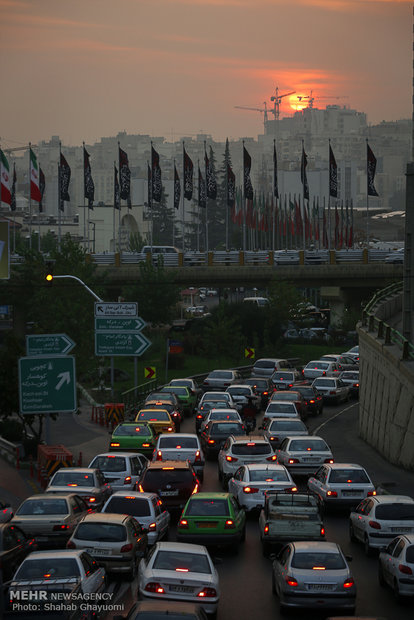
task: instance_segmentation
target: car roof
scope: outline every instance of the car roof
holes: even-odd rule
[[[358,464],[352,463],[334,463],[330,464],[323,464],[326,466],[330,468],[331,469],[339,469],[337,470],[346,469],[351,469],[362,470],[366,471],[364,467]]]
[[[84,473],[91,474],[101,470],[97,469],[99,468],[79,467],[63,467],[56,471],[55,473],[63,472],[64,471]]]
[[[114,523],[123,524],[130,516],[125,514],[93,512],[88,514],[82,519],[81,523],[93,521],[93,522]]]
[[[231,435],[233,441],[238,443],[245,442],[249,442],[259,443],[257,442],[269,443],[267,438],[265,436],[261,435],[240,435],[242,436]]]
[[[158,498],[158,495],[156,493],[148,492],[131,491],[127,490],[124,491],[120,490],[113,493],[108,499],[109,500],[114,497],[120,497],[129,498],[131,497],[139,499],[144,499],[148,500],[154,498]]]
[[[158,436],[158,439],[168,438],[172,437],[177,438],[194,438],[198,439],[198,435],[195,433],[169,433],[167,434],[165,433]]]
[[[175,469],[192,469],[192,468],[188,461],[182,461],[176,460],[170,459],[172,460],[154,461],[149,461],[147,469],[163,469],[167,467],[172,467]]]
[[[285,471],[285,466],[278,463],[270,463],[266,464],[262,463],[263,464],[257,463],[247,463],[242,466],[250,470],[260,470],[260,471],[264,469],[269,470],[281,470]]]
[[[227,387],[226,390],[227,391],[231,388],[241,388],[239,387],[247,388],[245,387],[251,388],[251,386],[243,383],[244,384],[232,384],[232,385]]]
[[[306,426],[302,420],[298,417],[276,417],[276,416],[270,418],[270,424],[272,424],[275,422],[300,422],[304,425]]]
[[[156,543],[157,549],[160,550],[176,552],[185,552],[190,553],[208,554],[207,548],[203,545],[181,542],[160,541]]]
[[[204,492],[200,492],[195,495],[191,496],[191,498],[196,499],[228,499],[231,495],[230,493],[223,491],[220,492],[206,491]]]
[[[414,499],[408,496],[402,495],[378,495],[371,497],[378,503],[393,503],[397,502],[402,503],[414,503]]]
[[[291,543],[294,547],[295,551],[320,551],[326,553],[336,553],[341,549],[337,543],[325,541],[294,541]]]
[[[239,412],[236,409],[232,408],[225,408],[215,407],[211,409],[210,410],[207,415],[209,416],[212,412],[219,412],[224,413],[227,415],[230,413],[235,413],[240,416]]]
[[[52,549],[54,550],[49,550],[35,551],[31,552],[23,561],[34,559],[48,559],[55,558],[59,559],[63,557],[69,557],[76,558],[80,556],[86,549]]]
[[[129,451],[122,452],[116,451],[118,452],[110,452],[100,453],[96,455],[91,460],[91,464],[96,458],[101,457],[107,457],[111,458],[122,457],[127,458],[132,457],[136,457],[138,453],[134,452],[127,452]],[[137,425],[136,421],[134,424]]]
[[[309,435],[306,435],[302,436],[295,436],[289,437],[291,436],[286,437],[286,439],[299,440],[307,440],[314,439],[321,440],[326,444],[327,444],[326,440],[323,438],[319,436]]]

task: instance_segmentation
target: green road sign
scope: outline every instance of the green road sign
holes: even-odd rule
[[[132,331],[139,332],[146,326],[146,322],[140,317],[131,318],[125,317],[113,317],[111,318],[95,318],[95,330],[100,331],[110,332],[121,331]]]
[[[26,335],[26,352],[27,356],[50,355],[63,355],[69,353],[74,348],[75,344],[66,334],[43,334],[39,335]]]
[[[100,356],[140,356],[147,350],[151,343],[141,332],[95,332],[95,355]]]
[[[52,356],[48,357],[25,357],[19,359],[19,390],[20,414],[35,414],[53,412],[73,412],[77,410],[75,359],[73,356]]]

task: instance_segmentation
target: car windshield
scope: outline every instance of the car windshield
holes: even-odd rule
[[[73,537],[80,540],[94,541],[99,542],[120,542],[125,541],[127,532],[125,526],[121,524],[113,524],[101,522],[83,522],[78,525]]]
[[[315,396],[314,388],[310,387],[299,387],[297,388],[300,394],[306,398],[314,398]]]
[[[173,436],[160,437],[158,445],[159,448],[168,449],[178,449],[183,448],[194,449],[198,449],[198,441],[196,437],[179,437],[172,435]]]
[[[267,389],[268,385],[266,380],[264,379],[256,378],[254,379],[249,379],[245,380],[246,385],[249,385],[256,388],[263,389]]]
[[[340,470],[332,470],[329,477],[329,483],[370,483],[367,473],[362,469],[358,470],[352,469],[342,469]]]
[[[232,450],[233,455],[247,455],[251,456],[272,454],[272,449],[269,443],[262,442],[249,442],[245,443],[238,443],[233,445]]]
[[[346,568],[346,565],[342,556],[338,553],[330,553],[316,552],[312,553],[304,552],[296,552],[292,558],[291,565],[293,568],[315,570],[321,569],[330,570],[340,570]]]
[[[335,388],[336,386],[336,381],[333,379],[320,379],[314,383],[316,388],[325,387],[330,387]]]
[[[95,458],[91,464],[91,467],[99,469],[104,472],[113,472],[113,473],[126,471],[127,468],[126,463],[126,459],[123,457],[112,455],[108,455],[106,456],[99,456]]]
[[[57,472],[51,482],[53,486],[85,487],[94,487],[95,483],[93,474],[83,473],[75,473],[68,471],[60,471],[62,472]]]
[[[69,513],[69,510],[65,499],[59,499],[51,497],[50,499],[40,499],[26,500],[17,510],[16,514],[20,516],[25,515],[65,515]]]
[[[227,436],[231,434],[244,434],[243,426],[239,423],[231,422],[219,422],[211,425],[209,433],[211,435],[225,435]]]
[[[262,470],[250,470],[250,482],[270,482],[289,481],[288,473],[283,470],[270,470],[264,469]]]
[[[208,379],[232,379],[232,372],[226,371],[213,371],[208,375]]]
[[[134,425],[121,425],[116,428],[113,434],[115,436],[140,436],[138,435],[146,436],[151,434],[148,425],[144,424],[138,425],[140,426]]]
[[[401,503],[388,503],[377,505],[375,511],[375,518],[382,520],[414,520],[414,503]]]
[[[170,421],[169,414],[165,411],[159,410],[153,411],[143,411],[139,412],[139,420],[156,421]]]
[[[250,387],[232,387],[227,389],[228,393],[229,393],[233,396],[234,395],[251,395],[251,391]]]
[[[149,502],[147,499],[143,499],[133,496],[126,496],[122,497],[116,496],[112,496],[106,505],[104,512],[108,513],[127,514],[136,517],[150,516],[151,512]]]
[[[197,498],[192,498],[189,502],[185,511],[185,516],[206,516],[210,517],[223,516],[229,516],[229,507],[226,499],[204,498],[201,499]]]
[[[52,558],[30,559],[23,561],[15,576],[15,581],[28,580],[43,580],[65,578],[71,578],[80,577],[80,570],[77,562],[75,558],[63,558],[57,555]]]
[[[160,550],[155,557],[152,569],[175,571],[179,573],[196,572],[206,574],[211,574],[211,570],[209,562],[205,554],[190,553],[179,551],[168,551]],[[168,619],[176,615],[168,613]],[[180,618],[185,617],[180,614]],[[158,619],[161,616],[157,615]]]
[[[282,432],[280,431],[288,432],[295,432],[299,431],[307,434],[308,432],[305,424],[298,420],[288,420],[284,421],[273,421],[268,429],[272,432]]]
[[[321,439],[317,439],[307,438],[304,440],[293,440],[290,442],[289,449],[291,451],[305,452],[308,451],[323,451],[328,452],[330,451],[328,445]]]
[[[258,361],[254,366],[254,368],[273,368],[275,367],[275,363],[274,361],[266,360],[261,360],[263,361]]]
[[[291,381],[293,378],[293,373],[289,372],[275,372],[272,376],[272,380],[273,382],[278,381]]]
[[[291,402],[281,403],[274,402],[269,404],[266,410],[266,414],[269,413],[297,413],[296,407],[295,407],[294,403]]]

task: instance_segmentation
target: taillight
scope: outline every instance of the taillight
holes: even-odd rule
[[[291,487],[285,488],[285,492],[290,492],[294,493],[298,491],[297,487],[293,486],[295,487]]]
[[[228,455],[227,454],[226,459],[229,462],[236,462],[238,459],[235,457]]]
[[[335,395],[336,393],[336,391],[334,390],[332,390],[328,393],[331,395]]]
[[[199,450],[197,450],[195,456],[195,462],[200,462],[201,460],[201,454]]]
[[[353,586],[354,586],[354,579],[352,578],[348,578],[348,579],[344,581],[343,587],[345,588],[349,588]]]
[[[198,483],[194,486],[193,492],[192,490],[192,495],[197,493],[198,491],[199,486]]]
[[[269,525],[267,522],[264,527],[264,535],[267,535],[269,532]]]
[[[325,530],[322,526],[320,530],[320,535],[323,536],[325,536]]]
[[[204,417],[200,414],[199,414],[195,417],[198,419],[202,419]]]
[[[297,580],[293,577],[287,575],[285,579],[285,580],[287,584],[288,585],[292,587],[297,587],[298,585],[298,584]]]
[[[271,441],[278,441],[279,439],[280,438],[276,437],[273,436],[268,439]]]
[[[63,531],[69,529],[69,525],[65,524],[60,524],[62,525],[54,525],[53,527],[53,531]]]
[[[299,460],[295,458],[291,458],[288,460],[288,464],[294,464],[299,463]]]
[[[273,462],[277,460],[277,456],[276,455],[272,455],[268,457],[266,457],[267,462],[268,461],[269,461]]]
[[[311,399],[309,402],[310,404],[314,404],[315,402],[315,400]]]
[[[367,496],[376,496],[377,494],[375,490],[373,491],[369,491],[367,494]]]
[[[156,529],[156,524],[155,522],[151,522],[153,523],[149,524],[148,529],[150,531],[155,531]]]
[[[139,484],[138,487],[139,492],[144,493],[144,490],[141,484]]]
[[[120,447],[120,443],[115,442],[111,442],[110,445],[110,447]]]
[[[334,459],[328,458],[329,459],[325,459],[324,462],[325,463],[333,464],[334,463]]]
[[[76,547],[75,543],[70,540],[69,540],[66,545],[66,548],[71,549],[75,549]]]
[[[132,550],[133,548],[132,542],[121,547],[120,551],[121,553],[126,552],[128,552]]]
[[[156,456],[156,460],[158,461],[162,461],[162,451],[160,450],[158,450]]]
[[[322,376],[326,376],[326,371],[323,371],[322,374]]]
[[[412,575],[412,569],[408,566],[401,564],[399,564],[398,568],[401,573],[409,575]]]
[[[178,528],[184,529],[188,529],[188,521],[185,519],[181,519],[178,523]]]
[[[165,593],[164,589],[159,583],[155,582],[148,582],[145,587],[145,591],[151,592],[159,594],[163,594]]]
[[[168,427],[167,430],[167,432],[173,432],[174,429],[172,427]]]
[[[131,476],[126,476],[128,477],[125,477],[124,481],[124,485],[130,484],[131,482]]]
[[[327,492],[327,496],[330,497],[337,497],[338,495],[336,491],[334,491],[328,490]]]
[[[143,442],[142,447],[146,448],[147,447],[151,447],[152,444],[148,443],[144,443]]]
[[[208,442],[210,444],[214,444],[215,442],[215,440],[211,439],[209,439]]]
[[[197,594],[198,597],[203,598],[216,597],[217,595],[217,593],[215,589],[214,588],[206,587]]]
[[[259,488],[251,487],[248,486],[243,488],[243,492],[247,494],[256,493],[260,492],[259,491]]]
[[[381,529],[381,524],[375,521],[370,520],[369,523],[370,527],[374,529]]]
[[[93,496],[92,496],[88,498],[89,503],[94,503],[96,502],[96,498]]]
[[[227,519],[224,526],[224,529],[234,529],[235,527],[235,525],[232,519]]]

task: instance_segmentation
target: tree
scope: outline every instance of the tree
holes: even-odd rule
[[[217,200],[207,199],[208,234],[209,240],[209,250],[223,248],[225,244],[225,236],[224,232],[225,216],[224,218],[225,211],[221,202],[219,202],[219,198],[218,187],[217,190]],[[209,150],[209,161],[214,174],[217,178],[216,171],[216,158],[212,147],[210,145]]]
[[[228,139],[226,139],[225,149],[222,164],[218,172],[217,191],[217,207],[221,215],[221,219],[226,226],[229,240],[232,236],[232,228],[235,227],[231,220],[230,208],[227,203],[227,169],[228,165],[232,166],[231,156],[230,152]],[[225,243],[228,241],[225,238]]]
[[[168,206],[167,199],[169,195],[165,193],[165,189],[163,185],[161,203],[153,202],[150,211],[152,219],[152,241],[154,245],[173,245],[173,238],[175,238],[175,230],[173,230],[174,225],[174,209]]]

